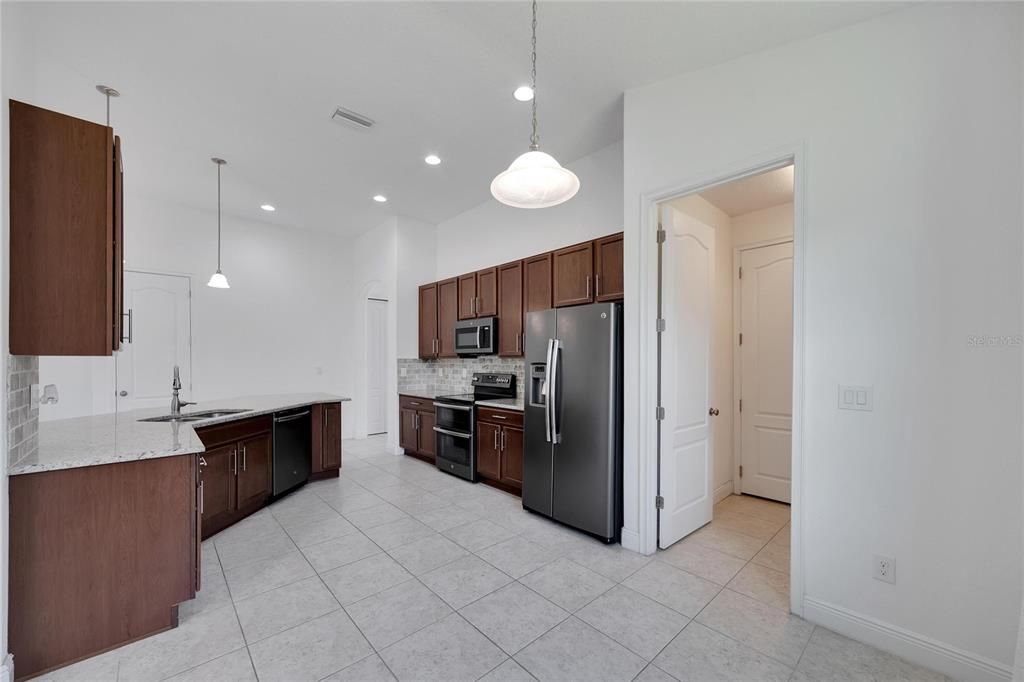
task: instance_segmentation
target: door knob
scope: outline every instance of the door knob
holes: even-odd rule
[[[129,393],[125,390],[121,390],[119,393],[119,396],[122,397],[126,397],[128,394]]]
[[[709,415],[712,416],[718,416],[720,413],[718,409],[713,407],[709,409]]]

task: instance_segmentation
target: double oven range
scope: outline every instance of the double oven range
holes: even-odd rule
[[[473,482],[477,481],[476,470],[475,425],[476,420],[475,405],[477,401],[516,398],[515,375],[510,373],[474,373],[472,380],[473,393],[437,397],[434,403],[436,424],[434,428],[436,439],[436,465],[438,469]]]

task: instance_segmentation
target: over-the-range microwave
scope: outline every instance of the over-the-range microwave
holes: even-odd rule
[[[498,320],[493,317],[488,317],[458,321],[455,326],[455,351],[460,356],[468,356],[493,354],[497,352],[498,332]]]

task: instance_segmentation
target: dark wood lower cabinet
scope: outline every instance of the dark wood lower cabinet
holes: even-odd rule
[[[15,658],[18,679],[27,678],[176,626],[178,604],[193,598],[198,585],[196,455],[185,455],[12,476],[8,480],[10,499],[9,647]]]
[[[268,415],[197,429],[197,434],[208,450],[200,457],[200,481],[202,496],[202,535],[204,539],[245,517],[264,505],[272,492],[272,415]]]
[[[436,440],[433,428],[436,422],[433,400],[416,396],[400,395],[400,421],[399,444],[407,454],[434,464],[436,456]]]
[[[521,492],[522,488],[523,453],[523,412],[486,408],[479,408],[476,427],[477,441],[477,474],[483,480],[511,492]]]
[[[311,480],[317,480],[337,477],[342,463],[341,430],[341,403],[325,403],[312,406],[312,445]]]
[[[236,455],[236,490],[237,508],[245,508],[255,503],[261,502],[272,494],[272,440],[269,432],[241,441],[238,445],[238,451]]]
[[[209,449],[200,456],[201,513],[203,536],[205,537],[212,533],[214,528],[218,529],[230,524],[236,508],[237,492],[237,478],[234,472],[235,444],[231,443],[220,447]]]

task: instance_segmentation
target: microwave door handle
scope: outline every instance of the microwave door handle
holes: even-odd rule
[[[476,345],[477,349],[482,349],[482,343],[481,339],[482,331],[482,326],[476,326]]]
[[[551,394],[551,379],[552,353],[554,341],[549,337],[547,347],[545,369],[546,375],[542,385],[542,393],[545,398],[544,406],[545,410],[545,432],[546,442],[552,442],[551,405],[552,405]]]

